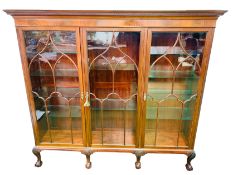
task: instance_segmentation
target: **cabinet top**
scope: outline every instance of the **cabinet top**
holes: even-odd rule
[[[159,11],[155,11],[125,10],[19,10],[9,9],[7,10],[3,10],[8,14],[14,16],[93,16],[97,17],[106,16],[117,16],[121,17],[125,16],[132,17],[217,17],[224,14],[224,13],[228,11],[224,10],[176,10],[172,11],[168,10]]]

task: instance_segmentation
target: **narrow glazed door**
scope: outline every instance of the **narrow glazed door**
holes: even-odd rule
[[[144,146],[147,147],[162,147],[189,148],[189,139],[191,126],[197,97],[197,90],[201,72],[201,67],[203,60],[203,54],[206,38],[206,32],[201,32],[197,31],[191,32],[163,32],[159,31],[153,31],[149,32],[150,44],[150,57],[147,64],[148,78],[146,97],[146,108],[145,125]]]
[[[60,31],[38,30],[26,30],[28,31],[23,31],[28,69],[30,76],[32,91],[35,107],[36,121],[38,130],[39,141],[41,144],[46,143],[55,143],[83,145],[82,120],[80,95],[81,91],[80,80],[81,73],[80,68],[79,54],[77,51],[78,32],[74,31]]]
[[[140,68],[139,63],[140,51],[141,31],[136,29],[99,29],[86,29],[82,32],[86,39],[84,44],[86,47],[84,50],[84,54],[87,59],[86,78],[88,80],[86,90],[89,97],[84,106],[90,106],[89,110],[90,118],[90,137],[91,145],[95,145],[102,146],[106,145],[129,146],[133,146],[137,145],[137,127],[139,95],[139,76]]]

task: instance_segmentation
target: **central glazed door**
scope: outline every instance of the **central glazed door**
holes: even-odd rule
[[[85,98],[85,110],[87,130],[87,138],[89,146],[106,146],[138,147],[140,141],[138,140],[139,130],[138,122],[140,114],[140,104],[142,100],[142,87],[141,87],[143,76],[142,77],[143,53],[143,44],[146,36],[144,31],[140,29],[132,29],[126,28],[122,29],[100,28],[89,28],[82,30],[83,41],[82,46],[83,46],[82,50],[84,57],[83,63],[84,69],[85,88],[84,94]]]

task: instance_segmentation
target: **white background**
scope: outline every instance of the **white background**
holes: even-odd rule
[[[44,0],[31,1],[21,0],[0,0],[0,89],[0,174],[23,174],[27,173],[36,175],[53,174],[61,175],[68,174],[92,175],[96,174],[109,175],[122,174],[120,175],[141,174],[147,175],[154,174],[162,174],[166,175],[175,174],[194,174],[199,175],[214,174],[233,174],[232,164],[233,150],[233,92],[233,57],[231,52],[233,49],[232,25],[233,17],[231,1],[225,0],[218,1],[208,0],[146,0],[138,1],[122,0],[108,1],[98,0],[94,1],[86,0],[50,0],[52,1]],[[181,9],[185,10],[196,9],[214,9],[228,10],[230,11],[218,19],[213,45],[200,117],[195,149],[197,156],[192,162],[194,168],[194,172],[187,172],[184,167],[186,160],[186,156],[180,155],[148,154],[142,157],[142,167],[139,171],[134,168],[135,157],[133,154],[125,153],[96,153],[91,156],[93,167],[89,170],[85,170],[85,156],[78,152],[48,151],[42,151],[43,166],[40,168],[33,167],[36,159],[31,152],[34,142],[23,78],[16,34],[12,17],[5,14],[1,9],[71,9],[75,10],[79,9],[114,10],[120,9],[141,10],[176,10]]]

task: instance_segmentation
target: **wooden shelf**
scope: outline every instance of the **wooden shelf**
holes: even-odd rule
[[[103,133],[103,145],[124,145],[124,129],[109,129],[104,128]],[[102,132],[99,128],[99,130],[93,130],[92,133],[92,144],[95,145],[102,145]],[[135,134],[133,131],[129,130],[127,131],[126,129],[125,136],[126,134],[125,141],[125,145],[135,145]]]
[[[55,69],[55,77],[78,77],[78,70],[74,69]],[[48,70],[44,69],[42,70],[38,70],[31,73],[30,76],[36,77],[37,76],[39,77],[46,76],[48,77],[53,76],[52,71],[47,69]]]
[[[155,70],[150,70],[149,74],[149,78],[153,79],[154,78],[162,79],[163,78],[173,78],[173,71],[169,71]],[[186,82],[188,80],[186,79],[191,79],[191,80],[195,79],[199,79],[199,76],[193,71],[175,71],[175,73],[174,77],[177,79],[185,79]]]
[[[111,82],[94,82],[94,86],[96,89],[100,89],[111,88],[113,87],[113,83]],[[137,86],[136,82],[114,82],[114,87],[117,88],[127,88],[132,86],[136,86],[137,88]]]
[[[158,111],[159,113],[159,117],[157,118],[157,108],[155,105],[154,107],[150,106],[147,107],[146,119],[151,119],[156,120],[156,118],[159,120],[168,120],[166,119],[180,120],[182,110],[180,105],[180,107],[169,107],[168,105],[165,107],[159,107]],[[183,111],[182,120],[191,120],[192,118],[192,113],[191,108],[184,108]]]
[[[102,44],[98,45],[94,43],[94,45],[88,45],[88,50],[105,50],[110,47],[108,46],[110,45],[103,45],[105,44],[100,45]],[[124,48],[128,47],[124,44],[119,44],[116,46],[111,46],[111,48]],[[91,40],[87,41],[90,42],[91,42]],[[92,40],[95,41],[97,40]]]
[[[72,137],[71,130],[51,130],[52,142],[53,143],[65,143],[72,144]],[[83,141],[82,140],[82,132],[79,130],[74,130],[74,129],[72,130],[73,136],[73,144],[75,144],[82,145]],[[51,143],[50,135],[49,131],[46,131],[42,138],[40,139],[42,143]]]
[[[104,134],[103,141],[103,145],[124,145],[124,132],[122,128],[121,130],[119,130],[111,131],[107,130],[103,132]],[[51,130],[52,140],[53,143],[67,143],[72,144],[72,139],[71,130]],[[102,135],[101,137],[102,132],[100,130],[98,131],[92,131],[92,141],[93,145],[102,145]],[[126,135],[127,135],[125,142],[128,145],[135,145],[135,133],[134,133],[131,131],[126,131]],[[82,133],[81,131],[73,130],[73,143],[75,144],[79,143],[80,145],[82,142]],[[50,135],[49,131],[46,131],[44,135],[41,139],[41,142],[50,142]]]
[[[114,70],[123,71],[137,71],[136,66],[133,64],[125,64],[121,63],[119,64],[115,67],[116,64],[113,64],[113,68]],[[110,65],[108,64],[101,64],[103,65],[99,64],[95,64],[92,68],[91,70],[110,70],[110,71],[112,70]]]
[[[154,137],[155,139],[155,134],[154,130],[150,130],[146,129],[145,132],[145,140],[146,146],[159,147],[187,147],[188,145],[186,143],[184,135],[181,133],[179,133],[179,141],[178,138],[178,132],[166,131],[159,131],[157,132],[156,141],[156,146],[155,144]]]
[[[154,139],[150,139],[155,137],[154,136],[154,131],[152,131],[146,130],[146,135],[145,140],[147,144],[146,146],[161,147],[187,147],[187,145],[184,137],[182,133],[179,134],[179,137],[178,146],[177,145],[178,132],[166,132],[165,131],[161,132],[161,131],[157,133],[157,143],[158,144],[154,145]],[[103,145],[124,145],[124,132],[122,128],[121,130],[109,131],[107,130],[103,132],[104,136],[103,137]],[[65,143],[72,144],[72,139],[71,130],[51,130],[51,132],[53,143]],[[92,145],[102,145],[102,131],[98,130],[100,131],[92,131]],[[125,141],[125,145],[131,145],[131,146],[135,145],[135,133],[131,131],[126,131],[125,135],[127,136]],[[81,131],[73,130],[73,144],[82,144],[82,133]],[[50,135],[48,130],[41,139],[41,142],[47,143],[50,142]]]
[[[150,52],[151,55],[162,55],[166,53],[166,54],[177,55],[181,55],[185,54],[185,53],[181,47],[179,46],[171,47],[173,46],[152,46]],[[203,48],[202,48],[198,50],[200,51],[198,52],[201,52]],[[191,50],[188,51],[191,52]]]
[[[148,91],[148,95],[152,96],[155,95],[157,96],[167,94],[171,94],[171,90],[161,89],[149,89]],[[190,89],[185,89],[181,90],[183,89],[177,89],[179,90],[174,89],[173,92],[173,94],[180,95],[194,95],[196,92],[196,90]]]
[[[56,86],[58,88],[79,88],[79,83],[78,82],[66,81],[56,81],[55,87]],[[43,87],[54,87],[54,84],[52,83],[46,83],[48,84],[44,84]]]
[[[77,105],[78,106],[74,106],[70,105],[70,110],[71,110],[69,114],[69,108],[68,104],[66,105],[49,105],[48,107],[49,113],[49,117],[58,118],[66,118],[71,117],[68,115],[70,115],[73,117],[71,118],[76,117],[82,117],[80,116],[81,114],[81,107]],[[52,109],[56,109],[57,110],[52,110]]]

